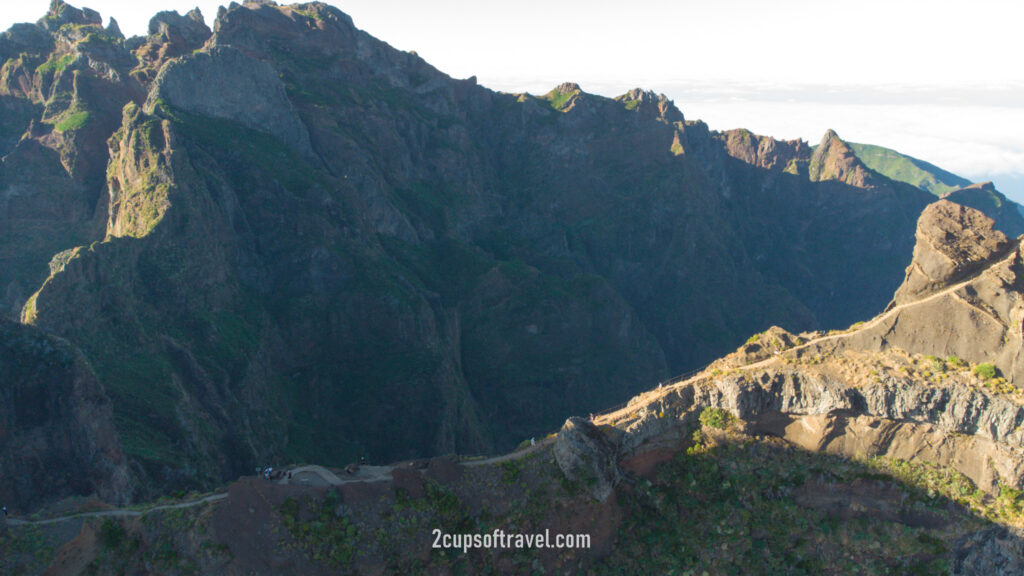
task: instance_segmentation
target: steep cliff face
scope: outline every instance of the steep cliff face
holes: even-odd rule
[[[122,106],[145,92],[128,76],[134,60],[123,46],[123,37],[105,31],[95,11],[77,9],[58,1],[37,25],[19,25],[0,35],[0,105],[4,111],[0,124],[0,313],[13,318],[48,274],[47,263],[55,253],[102,239],[107,203],[105,171],[107,162],[106,140],[120,123]]]
[[[129,462],[124,455],[114,423],[110,404],[103,389],[82,353],[65,341],[47,337],[37,330],[0,319],[0,498],[12,513],[25,513],[45,504],[68,497],[95,495],[112,503],[125,503],[132,497],[134,488],[128,469]]]

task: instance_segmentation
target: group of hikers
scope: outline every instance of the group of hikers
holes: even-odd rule
[[[292,471],[287,471],[276,470],[272,467],[267,467],[262,469],[262,475],[265,480],[276,480],[284,478],[290,479],[292,476]]]
[[[292,477],[292,471],[275,470],[272,466],[262,468],[258,468],[257,473],[261,474],[265,480],[277,480],[285,478],[290,480]],[[353,462],[347,465],[343,470],[350,475],[354,475],[359,472],[360,468],[366,464],[366,457],[360,457],[358,463]]]

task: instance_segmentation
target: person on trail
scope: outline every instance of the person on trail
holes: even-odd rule
[[[7,518],[8,514],[8,510],[6,506],[3,506],[2,509],[3,515],[5,519]]]
[[[366,458],[363,456],[361,456],[359,460],[359,464],[362,466],[366,464]]]

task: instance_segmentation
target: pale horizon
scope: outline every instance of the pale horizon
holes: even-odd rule
[[[1024,6],[1006,0],[933,2],[926,4],[897,0],[850,3],[792,0],[767,3],[751,0],[616,3],[601,1],[491,3],[442,0],[435,2],[341,0],[328,2],[350,15],[358,27],[399,49],[413,51],[455,79],[476,76],[482,86],[501,91],[543,93],[568,80],[597,95],[616,96],[638,86],[668,95],[688,119],[703,119],[714,130],[741,128],[782,139],[800,138],[815,144],[830,127],[846,140],[888,147],[976,181],[991,180],[1011,198],[1024,203],[1024,68],[1018,65],[1017,27],[1024,18]],[[183,13],[198,6],[211,27],[220,2],[94,0],[70,4],[99,11],[106,22],[113,16],[126,36],[145,34],[149,18],[162,9]],[[7,7],[0,14],[0,29],[45,16],[50,0],[29,0]]]

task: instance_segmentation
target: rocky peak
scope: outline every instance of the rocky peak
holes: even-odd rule
[[[149,22],[148,32],[151,37],[155,36],[162,43],[181,43],[183,49],[195,49],[201,47],[212,34],[211,29],[207,26],[199,9],[195,8],[184,16],[172,11],[162,11],[155,15]]]
[[[615,100],[624,103],[627,109],[638,111],[642,113],[652,109],[658,117],[670,122],[683,122],[684,118],[682,113],[675,107],[674,103],[663,94],[639,88],[634,88]]]
[[[119,26],[118,22],[112,16],[109,21],[108,25],[105,30],[106,34],[112,37],[124,40],[124,35]]]
[[[67,4],[62,0],[52,0],[49,11],[45,17],[39,21],[39,25],[45,29],[51,31],[57,30],[62,26],[66,24],[81,25],[89,25],[102,26],[102,19],[99,13],[89,8],[79,9]]]
[[[16,56],[20,53],[45,53],[51,51],[53,44],[52,36],[39,26],[26,23],[14,24],[8,31],[0,33],[0,60],[6,60]]]
[[[543,96],[543,99],[549,101],[550,105],[557,110],[567,111],[572,109],[580,98],[585,94],[577,83],[570,82],[565,82],[560,84]]]
[[[571,82],[564,82],[555,87],[551,92],[559,94],[570,94],[579,92],[583,92],[581,88],[577,83]]]
[[[1005,254],[1011,243],[1004,234],[994,228],[994,221],[978,210],[945,200],[940,200],[926,207],[918,222],[913,259],[907,270],[905,281],[897,291],[893,303],[896,305],[921,299],[971,275]]]
[[[757,167],[770,170],[777,168],[796,173],[798,161],[806,162],[810,152],[806,142],[802,140],[785,141],[754,134],[744,129],[735,129],[721,133],[719,137],[724,143],[729,155]]]
[[[829,129],[812,155],[808,170],[809,176],[812,181],[836,180],[857,187],[871,187],[872,173],[861,161],[850,146],[840,138],[835,131]]]

